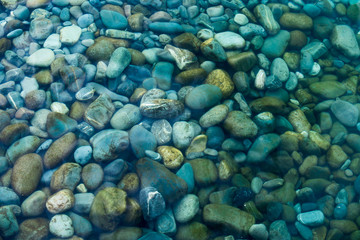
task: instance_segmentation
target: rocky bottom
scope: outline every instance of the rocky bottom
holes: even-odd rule
[[[202,240],[252,239],[257,240],[325,240],[360,239],[360,122],[359,74],[360,68],[360,4],[358,0],[279,1],[237,0],[26,0],[0,0],[0,239],[35,240],[47,239]]]

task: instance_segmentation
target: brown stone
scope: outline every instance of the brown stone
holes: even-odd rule
[[[216,69],[209,73],[204,83],[207,84],[215,85],[215,86],[219,87],[223,95],[223,98],[225,98],[229,97],[232,93],[234,89],[234,84],[231,79],[231,78],[227,72],[221,69]]]

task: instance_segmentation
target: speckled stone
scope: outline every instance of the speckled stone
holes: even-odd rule
[[[219,87],[223,95],[223,98],[226,98],[230,96],[234,89],[234,84],[231,79],[228,73],[225,71],[221,69],[216,69],[209,73],[204,83],[214,85]]]

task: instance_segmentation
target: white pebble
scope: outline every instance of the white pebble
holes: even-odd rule
[[[254,84],[256,88],[260,90],[264,90],[265,88],[266,73],[265,72],[263,69],[260,69],[256,76]]]
[[[69,111],[68,107],[63,103],[59,102],[53,102],[50,107],[50,108],[52,112],[56,112],[64,114],[67,114]]]
[[[211,38],[215,35],[214,34],[211,30],[207,29],[200,29],[202,30],[198,31],[197,36],[199,38],[202,40],[206,40]]]
[[[254,177],[251,182],[251,188],[254,193],[257,194],[261,191],[263,183],[262,179],[258,177]]]
[[[247,24],[249,21],[247,17],[243,14],[236,14],[234,18],[235,23],[236,23],[242,26]]]
[[[321,69],[320,65],[316,62],[314,62],[312,69],[309,73],[309,75],[314,76],[316,76],[318,73],[319,75],[319,73]]]
[[[354,175],[352,170],[350,169],[346,169],[345,171],[345,175],[348,177],[352,177]]]
[[[173,208],[174,215],[176,220],[181,223],[184,223],[189,221],[195,216],[199,209],[199,200],[197,196],[193,194],[188,194],[183,197],[183,198],[176,202]]]
[[[72,225],[72,221],[71,218],[64,214],[59,214],[61,215],[55,215],[55,216],[51,218],[51,220],[49,224],[49,229],[52,234],[58,237],[63,238],[68,238],[74,235],[74,229]]]

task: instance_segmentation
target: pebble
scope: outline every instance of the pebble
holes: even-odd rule
[[[112,54],[110,58],[108,66],[106,72],[106,76],[110,78],[117,78],[130,63],[131,61],[131,55],[129,51],[125,48],[123,47],[118,47]]]
[[[74,206],[75,202],[75,199],[73,194],[71,190],[67,189],[63,189],[49,197],[46,202],[46,208],[50,213],[55,214],[61,213],[66,211],[70,209]]]
[[[68,26],[61,29],[60,32],[60,42],[65,45],[69,45],[71,46],[78,42],[78,41],[80,38],[81,33],[81,29],[79,26],[73,25],[72,26]]]
[[[314,210],[316,211],[312,211],[298,214],[297,216],[297,220],[301,223],[307,226],[314,227],[321,225],[324,221],[324,213],[319,210]]]
[[[74,158],[75,162],[76,162],[81,165],[84,165],[88,163],[92,157],[92,151],[93,151],[91,146],[82,146],[78,148],[77,148],[74,153]]]
[[[39,216],[44,212],[46,204],[47,198],[46,194],[43,191],[39,190],[34,192],[23,201],[21,205],[21,210],[23,215],[29,217],[34,217]]]
[[[359,109],[355,106],[347,101],[343,101],[338,99],[333,103],[332,103],[330,108],[332,112],[340,122],[346,126],[353,127],[357,124],[359,116]]]
[[[333,30],[330,39],[333,46],[339,50],[347,57],[348,57],[352,59],[356,58],[360,56],[360,49],[355,37],[355,35],[353,31],[349,26],[345,25],[336,25]]]
[[[180,223],[185,223],[191,221],[197,213],[199,209],[199,200],[197,196],[193,194],[187,194],[181,199],[177,202],[175,204],[173,207],[173,210],[176,221]]]
[[[150,187],[146,187],[148,188],[143,188],[140,192],[139,196],[141,209],[145,217],[149,219],[154,219],[162,214],[165,210],[165,203],[164,199],[161,194],[161,193],[158,192],[156,188]]]
[[[49,224],[49,231],[56,236],[62,238],[68,238],[73,236],[74,232],[73,224],[71,218],[68,216],[64,214],[59,214],[52,217]]]
[[[29,65],[37,67],[48,67],[54,61],[55,57],[54,53],[52,50],[43,48],[36,51],[27,58],[26,63]]]

